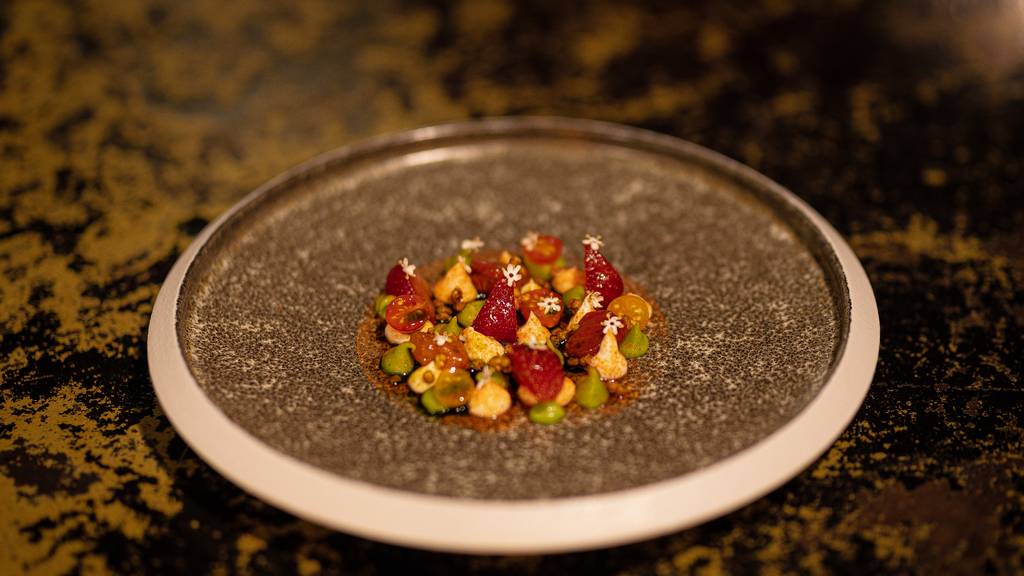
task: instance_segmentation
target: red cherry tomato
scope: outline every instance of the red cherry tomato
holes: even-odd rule
[[[533,263],[543,265],[554,263],[562,255],[563,243],[559,238],[548,235],[539,235],[535,243],[532,248],[524,247],[524,252],[527,258]]]
[[[519,309],[524,318],[528,319],[532,312],[546,328],[551,328],[557,325],[562,318],[564,306],[558,294],[550,290],[541,288],[522,294],[519,304]],[[546,301],[550,306],[542,305],[542,301]]]
[[[388,304],[385,315],[387,323],[394,329],[404,333],[410,333],[420,329],[430,317],[430,303],[424,298],[416,294],[405,294],[397,297]]]
[[[452,337],[438,345],[439,337],[432,332],[416,332],[410,336],[410,341],[414,346],[412,353],[417,362],[422,365],[428,364],[440,355],[444,355],[444,361],[439,363],[439,368],[444,369],[452,368],[469,369],[469,359],[467,351],[463,343]]]

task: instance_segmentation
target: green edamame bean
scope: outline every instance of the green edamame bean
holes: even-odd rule
[[[559,422],[564,418],[565,412],[564,408],[560,405],[554,402],[542,402],[532,407],[529,412],[529,419],[533,422],[538,424],[549,425],[555,424]]]
[[[483,306],[485,302],[484,300],[475,300],[466,304],[462,311],[461,310],[457,316],[458,323],[464,327],[468,327],[472,325],[480,310]]]
[[[648,352],[649,344],[648,338],[637,326],[633,326],[628,333],[620,345],[620,352],[628,359],[633,359],[642,356]]]
[[[592,409],[596,408],[604,404],[608,400],[609,396],[607,389],[596,370],[592,367],[588,369],[588,375],[577,384],[575,395],[576,402],[585,408]]]
[[[412,353],[413,345],[410,343],[402,343],[388,350],[381,358],[381,368],[386,374],[404,377],[408,376],[415,368],[415,362]]]
[[[440,415],[447,411],[447,408],[441,404],[434,394],[433,387],[420,396],[420,401],[422,406],[430,415]]]
[[[395,299],[395,296],[387,294],[381,294],[376,299],[374,305],[375,313],[381,318],[385,318],[388,304]]]
[[[576,286],[562,294],[563,302],[567,309],[571,307],[570,304],[573,301],[582,302],[585,295],[585,291],[583,286]]]

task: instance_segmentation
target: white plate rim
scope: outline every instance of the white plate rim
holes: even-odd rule
[[[150,320],[147,351],[151,378],[161,408],[184,441],[218,472],[249,493],[306,520],[366,538],[423,549],[476,554],[534,554],[576,551],[629,543],[674,532],[731,512],[775,489],[806,468],[832,445],[856,414],[870,386],[878,357],[880,330],[876,303],[868,277],[853,251],[827,221],[794,194],[758,172],[713,151],[676,138],[626,126],[590,120],[549,117],[492,118],[427,127],[368,140],[323,154],[282,174],[258,188],[204,228],[175,263],[159,291]],[[467,132],[496,134],[522,128],[580,131],[618,137],[679,150],[765,187],[800,210],[830,244],[847,281],[850,306],[849,332],[829,378],[808,405],[783,426],[751,446],[713,464],[681,476],[627,490],[578,497],[517,501],[464,499],[407,492],[341,477],[274,450],[233,422],[204,393],[189,370],[177,337],[177,304],[187,271],[198,253],[217,229],[245,206],[288,179],[345,156],[408,142],[423,142]]]

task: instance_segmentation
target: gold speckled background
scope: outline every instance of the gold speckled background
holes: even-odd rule
[[[811,2],[583,3],[474,1],[435,3],[27,1],[0,3],[0,573],[315,573],[600,572],[623,574],[915,571],[933,573],[1024,570],[1024,395],[1021,383],[1024,331],[1024,9],[1018,1]],[[578,116],[629,123],[693,140],[746,162],[789,187],[823,213],[848,238],[874,283],[882,321],[882,350],[874,386],[859,416],[833,448],[801,476],[754,504],[701,527],[640,544],[574,555],[508,559],[440,555],[373,543],[301,522],[246,495],[218,476],[185,447],[156,406],[145,365],[145,330],[153,299],[169,266],[202,226],[255,186],[300,160],[369,135],[473,116],[522,113]]]

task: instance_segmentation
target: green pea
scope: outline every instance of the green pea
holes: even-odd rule
[[[609,394],[596,369],[590,367],[586,377],[577,383],[575,398],[576,402],[585,408],[592,409],[596,408],[604,404],[609,399]]]
[[[410,343],[404,343],[396,346],[385,352],[381,359],[381,367],[384,372],[390,375],[397,375],[402,377],[406,377],[412,372],[415,367],[415,362],[411,352],[414,346]]]
[[[440,415],[447,411],[447,408],[439,402],[435,395],[432,387],[421,395],[420,400],[422,406],[430,415]]]
[[[532,407],[529,412],[529,419],[533,422],[539,424],[550,425],[558,423],[564,418],[565,412],[564,408],[555,402],[548,402],[540,403]]]
[[[570,303],[573,301],[582,302],[585,295],[585,291],[583,286],[575,286],[563,294],[563,302],[566,308],[571,308]]]
[[[485,301],[483,300],[475,300],[466,304],[462,311],[461,310],[457,316],[458,323],[465,327],[471,326],[476,318],[479,312],[484,305]]]
[[[376,299],[374,305],[375,312],[380,318],[385,318],[388,304],[395,299],[395,296],[387,294],[381,294]]]
[[[633,326],[627,334],[619,347],[622,354],[628,359],[633,359],[644,355],[648,352],[649,344],[648,338],[637,326]]]

